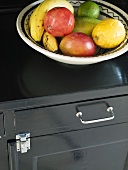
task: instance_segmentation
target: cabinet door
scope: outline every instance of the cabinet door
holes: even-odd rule
[[[122,123],[124,124],[119,124],[108,126],[101,127],[69,132],[65,133],[60,133],[52,135],[43,136],[31,138],[31,146],[30,150],[26,153],[21,153],[16,151],[16,142],[12,142],[8,143],[9,160],[10,170],[21,170],[25,169],[30,170],[127,170],[128,168],[128,123]]]

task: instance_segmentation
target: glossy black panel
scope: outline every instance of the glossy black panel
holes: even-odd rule
[[[63,94],[79,92],[88,91],[107,88],[127,85],[128,81],[128,69],[127,65],[128,61],[128,53],[125,54],[115,59],[100,63],[92,65],[78,66],[74,66],[60,63],[48,58],[37,52],[27,45],[20,37],[17,32],[16,27],[16,21],[19,11],[14,13],[2,14],[1,12],[0,19],[1,24],[0,29],[1,34],[0,35],[1,42],[0,40],[0,76],[1,80],[0,87],[0,101],[5,101],[21,99],[37,97],[38,96],[46,96]]]
[[[106,2],[108,2],[117,6],[122,9],[126,12],[128,12],[128,7],[127,9],[128,3],[128,1],[126,0],[106,0]]]
[[[19,7],[24,7],[28,5],[33,2],[35,1],[33,0],[12,0],[14,1],[6,0],[1,0],[0,3],[0,11],[5,12],[2,10],[5,10]]]

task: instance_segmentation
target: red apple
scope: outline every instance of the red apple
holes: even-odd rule
[[[91,37],[83,33],[77,32],[73,32],[75,33],[71,33],[63,38],[60,43],[59,47],[61,51],[64,55],[74,56],[79,57],[94,56],[94,55],[96,51],[96,47]]]
[[[44,19],[44,27],[47,32],[54,36],[59,37],[64,36],[70,33],[71,33],[74,28],[75,21],[74,16],[69,9],[68,9],[64,7],[56,7],[52,9],[47,12]]]

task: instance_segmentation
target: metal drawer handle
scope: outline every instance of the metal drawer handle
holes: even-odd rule
[[[78,112],[77,111],[76,116],[80,118],[80,121],[84,124],[88,124],[95,123],[99,122],[106,121],[114,119],[115,116],[113,111],[113,107],[109,107],[107,108],[107,112],[108,112],[112,115],[109,117],[98,119],[86,121],[85,122],[82,118],[82,112]]]

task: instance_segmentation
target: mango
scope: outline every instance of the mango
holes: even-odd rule
[[[94,55],[96,51],[96,46],[94,42],[91,37],[83,33],[77,32],[73,32],[75,33],[71,33],[65,36],[64,37],[61,41],[59,47],[62,53],[67,56],[84,57],[90,57],[94,56]]]
[[[101,20],[93,18],[87,17],[75,17],[75,23],[74,27],[73,32],[79,32],[84,33],[89,36],[92,37],[92,32],[94,28]]]

